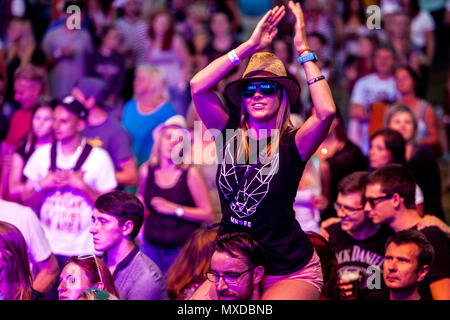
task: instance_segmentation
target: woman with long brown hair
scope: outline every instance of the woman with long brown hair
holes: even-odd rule
[[[27,246],[24,238],[20,231],[13,225],[5,222],[0,221],[0,300],[31,300],[33,296],[32,284],[33,278],[31,273],[29,260],[27,252]]]
[[[439,127],[438,120],[432,105],[429,102],[418,96],[418,92],[423,83],[416,72],[409,67],[398,67],[395,72],[396,85],[401,97],[399,100],[394,103],[394,106],[403,105],[409,107],[414,114],[417,121],[417,130],[415,138],[418,142],[431,148],[434,154],[438,157],[442,154],[439,132]]]
[[[32,112],[31,129],[27,135],[26,140],[14,153],[12,156],[11,171],[9,176],[8,191],[9,200],[19,202],[22,193],[25,187],[26,178],[23,173],[24,167],[35,150],[44,145],[53,141],[53,108],[52,103],[47,102],[38,105]]]
[[[189,238],[183,247],[167,273],[167,286],[169,298],[175,300],[189,300],[192,295],[195,291],[206,279],[206,273],[210,268],[210,261],[215,249],[218,228],[210,228],[202,227],[194,232]]]
[[[116,297],[120,297],[114,283],[114,279],[105,263],[99,258],[92,254],[93,255],[77,256],[70,257],[61,272],[58,290],[59,300],[77,300],[84,291],[90,288],[95,288],[99,290],[103,290]]]

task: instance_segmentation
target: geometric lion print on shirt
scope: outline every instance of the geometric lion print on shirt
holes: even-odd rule
[[[269,190],[271,181],[278,169],[279,155],[277,152],[271,159],[269,163],[253,169],[253,173],[248,177],[243,186],[236,194],[230,205],[231,210],[240,218],[248,217],[255,213],[258,206],[267,194]],[[233,194],[233,187],[236,188],[239,183],[237,172],[245,171],[241,178],[253,165],[238,164],[234,164],[235,160],[231,153],[228,145],[225,151],[225,162],[222,166],[219,178],[219,186],[221,191],[227,200]]]

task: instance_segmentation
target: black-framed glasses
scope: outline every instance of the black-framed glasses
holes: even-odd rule
[[[277,91],[278,87],[278,83],[271,81],[265,81],[267,82],[255,83],[247,83],[240,86],[240,91],[242,95],[244,98],[248,98],[253,97],[257,90],[259,89],[259,92],[264,95],[269,96],[270,96],[274,95]]]
[[[78,259],[82,260],[92,258],[94,259],[96,266],[99,277],[101,283],[103,283],[103,281],[99,266],[97,260],[96,256],[93,254],[87,254],[89,255],[84,255],[78,256]]]
[[[391,193],[393,194],[390,194],[374,198],[366,197],[363,198],[363,205],[365,206],[367,202],[369,203],[372,208],[373,208],[379,203],[383,200],[389,199],[393,197],[395,193]]]
[[[223,279],[226,284],[237,284],[239,280],[239,278],[245,274],[246,273],[256,268],[256,266],[254,266],[240,273],[229,273],[221,274],[217,272],[211,270],[206,272],[206,276],[208,280],[214,283],[220,282],[220,278],[224,278]]]
[[[363,207],[357,208],[355,208],[335,202],[334,205],[335,210],[337,211],[341,210],[345,212],[346,213],[352,214],[358,212],[356,211],[360,211],[364,209]]]

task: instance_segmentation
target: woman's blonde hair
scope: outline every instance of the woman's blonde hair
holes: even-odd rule
[[[280,86],[280,105],[278,109],[276,121],[276,126],[272,129],[278,130],[279,134],[271,139],[264,150],[259,150],[259,156],[264,160],[265,156],[269,158],[276,154],[280,140],[286,132],[292,130],[292,125],[290,121],[290,104],[286,90]],[[239,129],[243,131],[240,137],[240,143],[238,144],[237,159],[241,159],[245,155],[245,162],[248,162],[250,154],[250,147],[247,139],[249,124],[248,125],[249,115],[246,109],[244,100],[242,100],[241,107],[241,112]]]
[[[144,71],[145,72],[150,76],[152,80],[152,84],[156,84],[159,88],[161,88],[158,92],[159,96],[164,100],[169,100],[170,98],[169,90],[164,72],[158,67],[154,65],[148,64],[142,64],[137,67],[136,72],[140,71]]]
[[[161,138],[165,130],[169,128],[178,128],[183,131],[183,151],[186,150],[187,145],[189,142],[189,147],[191,142],[191,137],[189,132],[187,129],[180,127],[176,125],[167,125],[169,126],[164,126],[161,130],[159,135],[158,135],[156,140],[153,143],[152,149],[150,154],[148,162],[150,166],[154,167],[158,167],[160,164],[160,152]],[[186,167],[186,164],[184,162],[184,155],[181,155],[182,159],[182,162],[178,164],[178,167]]]

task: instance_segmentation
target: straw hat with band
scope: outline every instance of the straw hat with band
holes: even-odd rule
[[[282,61],[272,53],[268,52],[259,52],[252,55],[246,69],[243,74],[242,78],[227,85],[225,89],[225,93],[232,103],[239,108],[241,108],[241,102],[242,96],[240,90],[240,86],[246,82],[269,81],[273,81],[279,83],[286,91],[291,105],[296,101],[300,93],[300,87],[297,81],[292,76],[288,76],[286,70]]]

